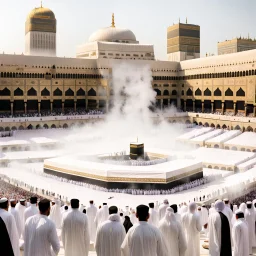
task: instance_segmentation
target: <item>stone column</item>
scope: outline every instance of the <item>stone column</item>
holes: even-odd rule
[[[64,100],[62,103],[62,113],[64,113]]]
[[[234,102],[233,105],[234,114],[236,114],[236,102]]]
[[[27,114],[27,102],[24,102],[24,113]]]
[[[41,109],[41,102],[38,102],[38,112],[40,115]]]
[[[13,115],[13,102],[11,102],[11,115]]]
[[[256,117],[256,105],[254,105],[253,114],[254,117]]]
[[[202,113],[204,113],[204,102],[202,102]]]
[[[74,110],[76,113],[77,106],[77,102],[75,100],[74,102]]]
[[[53,102],[50,102],[50,110],[52,114],[53,108]]]
[[[88,99],[86,99],[86,110],[88,110]]]
[[[193,101],[193,112],[195,112],[195,101]]]
[[[160,100],[161,103],[160,104],[161,110],[163,110],[163,99]]]
[[[211,102],[211,112],[214,113],[214,102]]]
[[[184,111],[186,112],[187,111],[186,106],[186,101],[184,99]]]
[[[222,115],[224,115],[224,102],[222,102]]]
[[[244,108],[245,116],[247,116],[247,104],[245,104]]]

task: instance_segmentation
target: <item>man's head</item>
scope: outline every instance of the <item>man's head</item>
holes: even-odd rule
[[[116,206],[113,206],[109,207],[109,215],[113,214],[117,214],[118,212],[118,208]]]
[[[241,210],[237,210],[235,213],[236,215],[236,219],[240,219],[244,218],[244,214]]]
[[[229,199],[226,198],[223,200],[226,206],[227,205],[229,204]]]
[[[1,198],[0,201],[0,209],[2,209],[8,211],[8,199],[6,198]]]
[[[53,207],[56,203],[55,200],[52,200],[51,204],[52,204]]]
[[[67,205],[64,207],[65,211],[69,210],[68,209],[68,206]]]
[[[139,205],[136,209],[136,216],[139,220],[140,221],[147,221],[149,218],[149,207],[145,205]]]
[[[154,203],[149,203],[149,206],[152,210],[154,207]]]
[[[250,201],[249,200],[246,204],[248,209],[251,209],[252,207],[252,202]]]
[[[194,213],[197,207],[196,203],[193,202],[189,204],[189,209],[190,213]]]
[[[170,206],[173,210],[175,214],[176,213],[178,212],[178,208],[176,204],[174,204]]]
[[[86,214],[86,209],[83,209],[83,213]]]
[[[10,204],[13,209],[15,207],[17,202],[16,201],[15,199],[10,199]]]
[[[31,197],[30,199],[30,203],[35,205],[36,203],[37,205],[37,197]]]
[[[92,205],[95,203],[93,202],[95,201],[91,200],[88,202]]]
[[[78,209],[79,207],[79,200],[77,199],[71,199],[70,203],[71,201],[71,208],[74,209]]]
[[[24,206],[25,206],[26,200],[24,199],[20,199],[20,204]]]
[[[44,215],[49,216],[50,212],[50,201],[48,199],[44,199],[40,201],[39,204],[39,208],[40,214]]]
[[[198,211],[201,212],[201,207],[198,207]]]
[[[166,199],[162,202],[167,205],[169,204],[168,199]]]
[[[217,200],[215,203],[215,209],[217,212],[221,212],[225,209],[225,205],[223,201],[221,200]]]
[[[103,206],[107,205],[107,203],[103,203]]]

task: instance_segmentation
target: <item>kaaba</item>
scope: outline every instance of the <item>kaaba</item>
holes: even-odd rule
[[[136,142],[134,143],[130,143],[130,159],[134,160],[143,159],[144,159],[144,143],[140,143]]]

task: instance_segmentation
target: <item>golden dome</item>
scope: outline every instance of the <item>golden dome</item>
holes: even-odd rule
[[[55,14],[48,8],[46,8],[41,5],[41,7],[35,8],[31,11],[27,17],[26,24],[26,33],[31,32],[29,31],[49,32],[57,33],[56,32],[56,21]]]
[[[34,8],[30,13],[27,18],[28,19],[34,18],[41,19],[39,18],[44,19],[51,19],[55,20],[55,14],[48,8],[43,7],[42,4],[42,0],[41,2],[41,6],[37,8]]]

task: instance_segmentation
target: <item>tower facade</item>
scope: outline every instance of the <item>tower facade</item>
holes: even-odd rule
[[[48,56],[56,56],[56,26],[57,22],[54,14],[50,9],[44,8],[41,4],[41,7],[33,9],[28,16],[26,21],[25,28],[25,55]]]
[[[167,52],[168,60],[173,61],[180,61],[192,59],[196,58],[200,58],[200,26],[191,24],[184,24],[179,22],[179,23],[174,25],[167,28]]]

